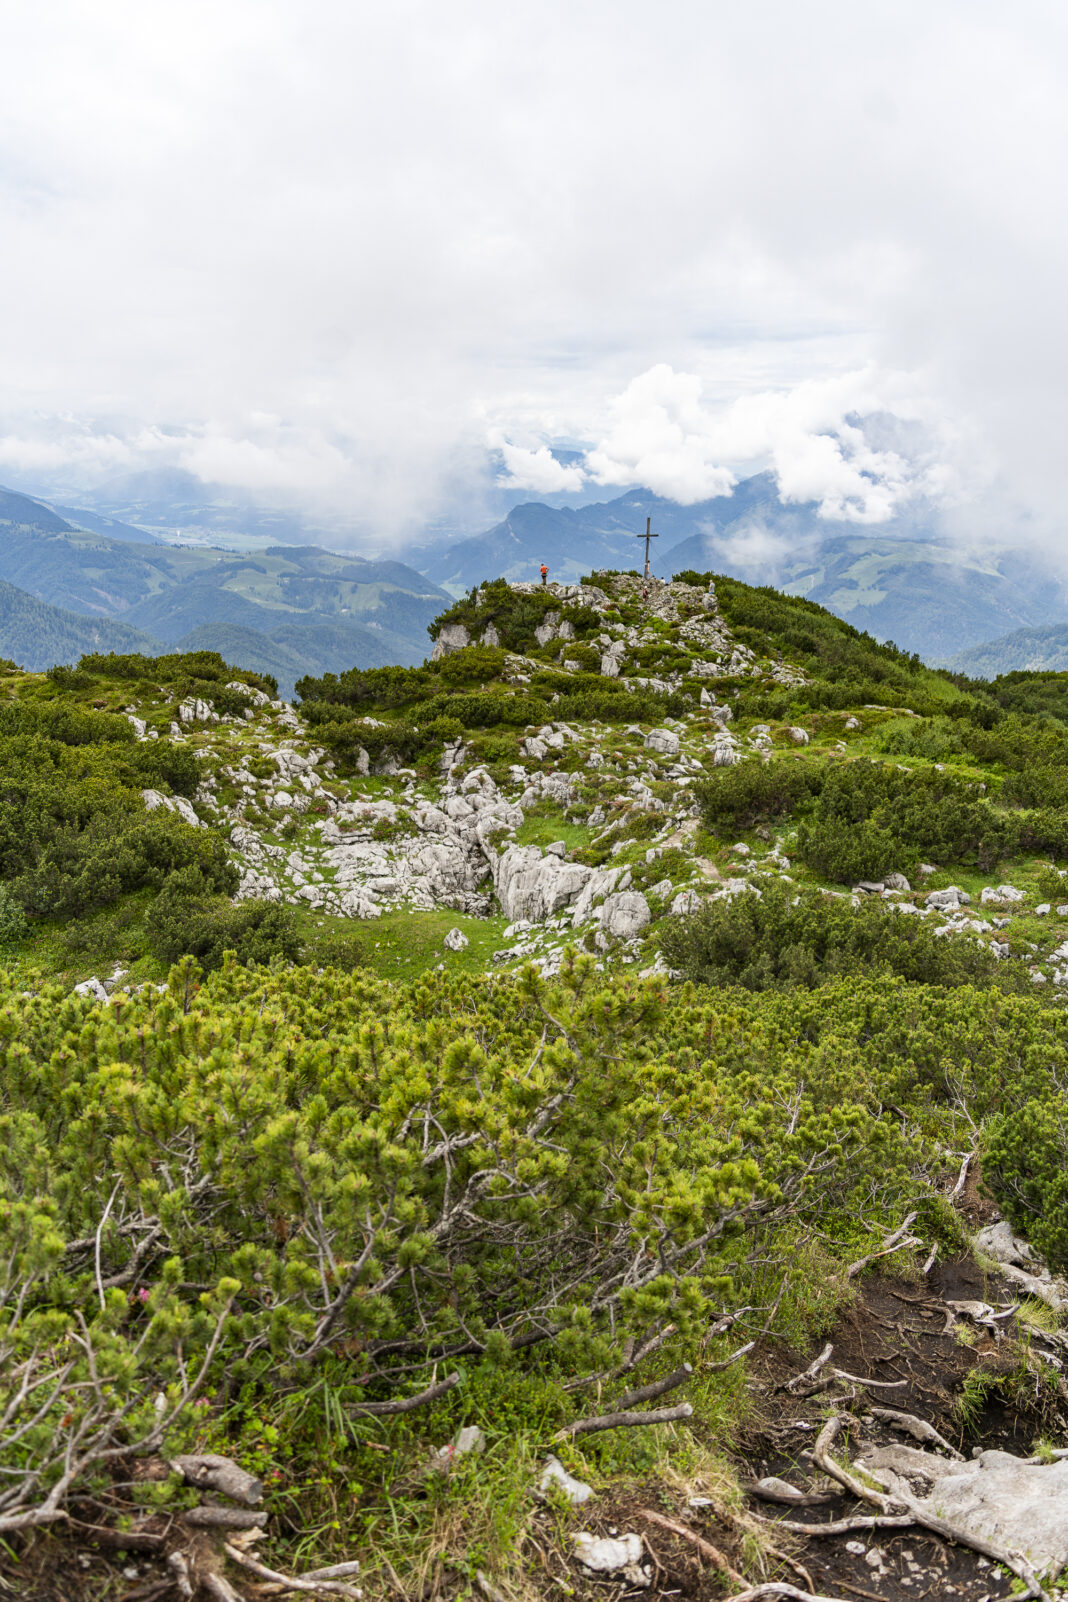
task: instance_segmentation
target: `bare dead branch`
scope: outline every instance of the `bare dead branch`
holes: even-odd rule
[[[802,1372],[787,1382],[783,1388],[792,1393],[797,1393],[807,1382],[817,1380],[821,1370],[830,1359],[833,1354],[833,1344],[828,1343],[813,1362]]]
[[[756,1345],[756,1340],[752,1340],[736,1350],[726,1358],[703,1364],[702,1371],[706,1373],[720,1372],[730,1367],[753,1350]]]
[[[461,1382],[461,1373],[455,1372],[444,1380],[411,1397],[388,1401],[359,1403],[348,1409],[352,1417],[370,1416],[377,1417],[406,1413],[433,1402],[453,1389]]]
[[[856,1261],[846,1269],[845,1278],[850,1281],[871,1263],[900,1249],[921,1244],[919,1240],[909,1236],[908,1232],[918,1215],[914,1210],[906,1218],[900,1226],[885,1238],[881,1245],[880,1249]]]
[[[616,1405],[621,1411],[652,1400],[673,1390],[685,1383],[692,1376],[692,1365],[685,1363],[666,1377],[643,1387],[626,1392],[619,1397]]]
[[[289,1576],[269,1568],[231,1544],[226,1542],[223,1549],[229,1559],[260,1578],[294,1591],[323,1593],[353,1599],[360,1599],[363,1593],[357,1588],[336,1580],[318,1578]]]
[[[684,1403],[674,1407],[631,1412],[617,1412],[576,1421],[557,1432],[552,1438],[553,1443],[562,1442],[579,1436],[612,1428],[640,1426],[671,1422],[692,1416],[692,1404]]]
[[[188,1525],[199,1528],[244,1530],[256,1528],[264,1528],[267,1522],[267,1513],[260,1511],[211,1505],[204,1505],[187,1511],[183,1516],[184,1522]]]
[[[187,1483],[201,1490],[209,1490],[229,1496],[233,1500],[252,1506],[261,1501],[263,1496],[263,1483],[230,1459],[216,1454],[178,1456],[170,1460],[170,1466],[184,1478]]]

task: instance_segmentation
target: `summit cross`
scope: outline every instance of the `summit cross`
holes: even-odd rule
[[[645,540],[645,553],[644,578],[647,582],[650,577],[650,540],[659,537],[659,534],[651,532],[651,517],[647,517],[647,526],[644,534],[640,533],[634,537]]]

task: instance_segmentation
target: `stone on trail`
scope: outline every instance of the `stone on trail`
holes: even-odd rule
[[[562,1491],[568,1502],[575,1506],[582,1505],[594,1495],[593,1488],[584,1482],[571,1476],[555,1456],[549,1456],[538,1484],[538,1489],[543,1495],[555,1487]]]
[[[618,1537],[597,1537],[587,1531],[580,1531],[571,1536],[575,1546],[575,1554],[581,1564],[592,1572],[613,1574],[637,1565],[640,1561],[643,1551],[642,1535],[635,1533],[628,1533]]]

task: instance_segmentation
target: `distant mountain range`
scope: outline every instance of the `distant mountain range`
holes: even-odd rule
[[[974,678],[993,679],[999,675],[1022,670],[1053,672],[1068,672],[1068,622],[1039,628],[1021,629],[945,658],[939,665]]]
[[[1014,556],[1010,563],[968,556],[940,536],[936,518],[926,511],[869,529],[820,517],[817,504],[785,505],[779,498],[775,476],[763,472],[741,482],[732,494],[685,507],[637,489],[607,502],[570,509],[531,503],[518,506],[486,533],[445,547],[409,548],[403,559],[456,596],[488,577],[535,578],[541,561],[547,564],[552,578],[570,582],[598,567],[641,568],[647,516],[659,537],[652,546],[652,570],[666,578],[686,569],[724,572],[754,584],[767,583],[818,602],[860,629],[928,658],[941,658],[1008,631],[1068,616],[1068,595],[1059,576]]]
[[[728,573],[753,584],[768,584],[816,601],[855,626],[934,662],[960,663],[976,650],[1000,672],[1025,664],[1068,615],[1068,598],[1062,578],[1036,560],[971,557],[941,535],[936,515],[927,508],[872,528],[821,518],[817,504],[784,505],[772,473],[753,474],[730,494],[685,507],[636,488],[607,501],[572,506],[538,502],[519,504],[486,532],[458,540],[408,547],[392,559],[370,561],[305,543],[309,520],[262,510],[180,471],[129,476],[104,490],[69,497],[94,504],[76,507],[0,488],[0,580],[65,613],[123,625],[157,649],[213,648],[237,664],[275,674],[285,694],[302,674],[422,660],[428,649],[426,626],[448,601],[488,578],[535,579],[543,561],[554,580],[573,581],[596,568],[639,569],[647,517],[653,521],[653,571],[666,577],[688,569]],[[181,522],[184,517],[206,539],[240,534],[253,551],[164,541],[140,522]],[[26,630],[8,637],[0,617],[0,656],[28,650]],[[48,641],[75,641],[70,624],[52,620]]]
[[[279,546],[247,555],[204,547],[181,547],[76,528],[53,507],[27,496],[0,489],[0,577],[10,588],[10,629],[0,613],[0,655],[34,666],[50,665],[42,659],[70,660],[84,650],[218,649],[230,661],[274,673],[284,694],[301,674],[424,660],[428,650],[427,625],[451,597],[403,563],[337,555],[313,546]],[[84,646],[68,619],[75,615],[94,620],[96,632]],[[27,619],[36,614],[47,649],[39,650],[27,633]],[[31,613],[30,602],[46,603],[50,613]],[[110,624],[122,624],[120,632],[107,635]]]

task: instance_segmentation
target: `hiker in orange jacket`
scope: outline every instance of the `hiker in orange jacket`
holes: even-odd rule
[[[540,566],[541,582],[543,586],[547,584],[548,568],[544,563]]]

